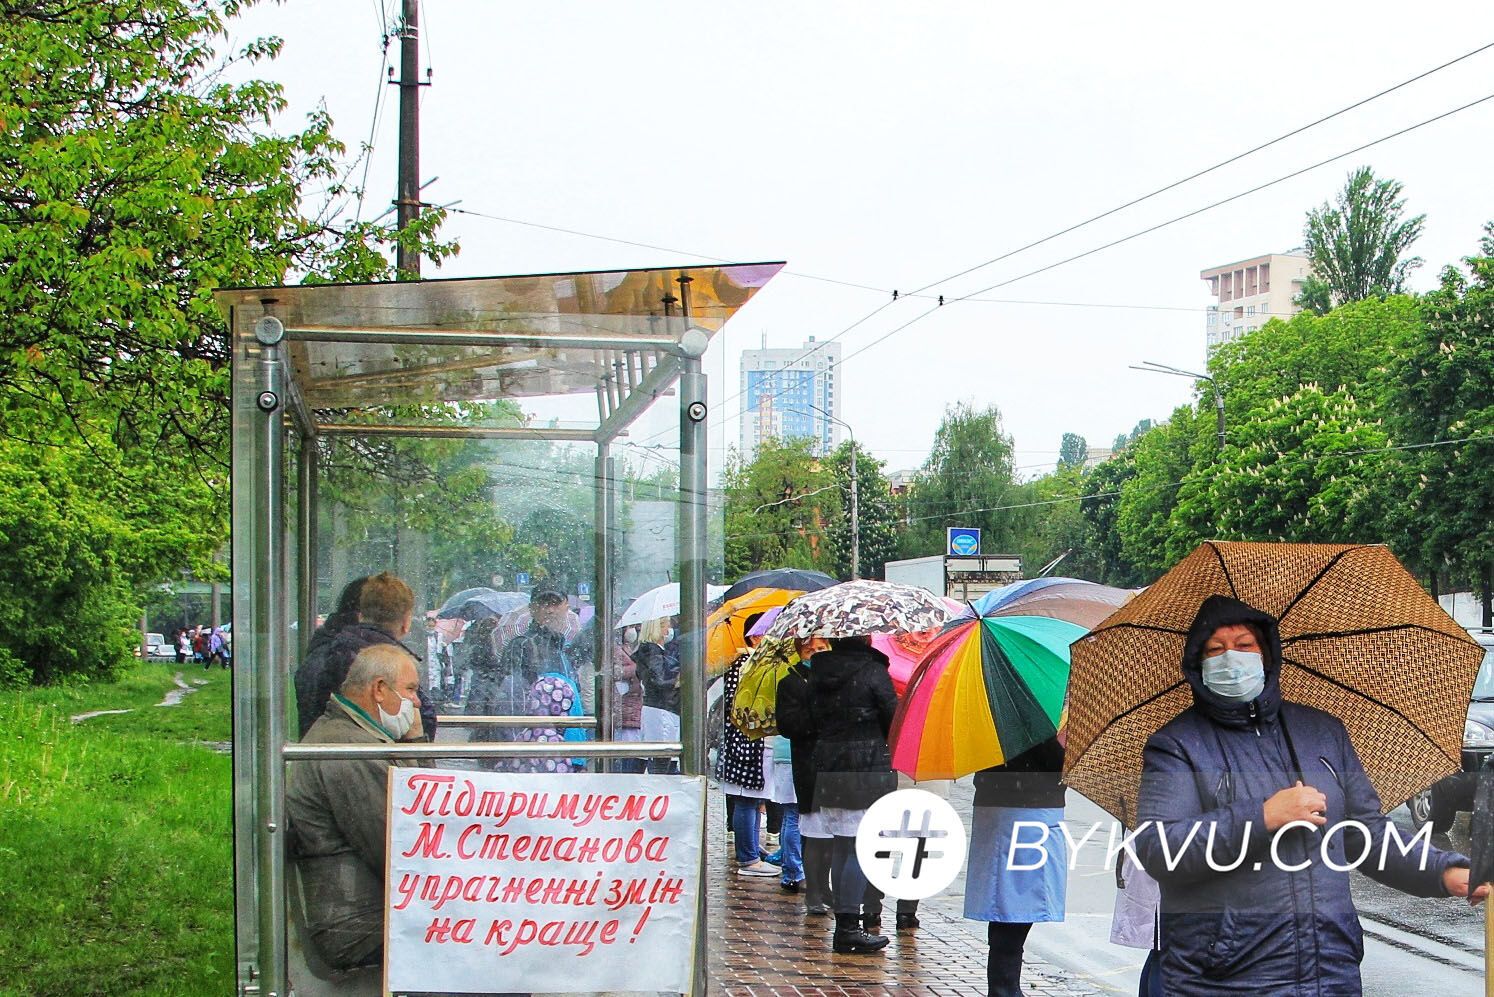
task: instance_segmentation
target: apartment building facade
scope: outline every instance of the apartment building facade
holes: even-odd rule
[[[839,364],[843,353],[840,342],[817,343],[812,336],[799,348],[744,350],[741,359],[741,390],[744,402],[740,428],[740,449],[745,460],[752,457],[765,437],[781,439],[809,438],[816,454],[827,454],[841,443],[843,428],[828,416],[841,419],[841,383]]]
[[[1257,329],[1272,317],[1286,319],[1302,310],[1293,303],[1311,269],[1308,257],[1292,254],[1269,254],[1204,270],[1199,276],[1208,283],[1217,302],[1209,307],[1206,317],[1206,341],[1209,349]]]

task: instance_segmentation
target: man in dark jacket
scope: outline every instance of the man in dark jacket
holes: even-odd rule
[[[1195,703],[1147,741],[1138,819],[1144,826],[1135,838],[1141,865],[1160,883],[1162,968],[1165,992],[1176,997],[1234,994],[1353,997],[1359,994],[1363,938],[1350,893],[1349,866],[1368,843],[1361,870],[1381,882],[1417,896],[1468,895],[1467,858],[1418,842],[1406,852],[1391,838],[1379,798],[1342,723],[1327,713],[1283,700],[1279,682],[1283,650],[1274,618],[1232,598],[1213,596],[1204,601],[1188,635],[1181,666]]]
[[[414,607],[414,594],[407,584],[389,571],[365,579],[359,588],[357,622],[349,623],[334,631],[331,640],[322,645],[314,634],[306,658],[295,675],[300,736],[304,737],[314,721],[320,717],[333,693],[340,687],[354,658],[364,648],[377,644],[392,644],[402,649],[418,663],[421,657],[401,642],[410,631]],[[434,738],[436,715],[434,704],[422,686],[420,693],[420,708],[423,729],[428,740]],[[330,618],[318,634],[331,630]]]

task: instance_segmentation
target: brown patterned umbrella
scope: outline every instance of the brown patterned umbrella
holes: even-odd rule
[[[1203,600],[1213,594],[1229,595],[1278,618],[1284,655],[1281,684],[1284,699],[1328,712],[1342,720],[1387,811],[1437,780],[1458,770],[1468,700],[1484,652],[1382,545],[1336,545],[1208,541],[1073,646],[1064,781],[1129,825],[1134,825],[1145,741],[1192,702],[1191,690],[1179,671],[1186,636]]]

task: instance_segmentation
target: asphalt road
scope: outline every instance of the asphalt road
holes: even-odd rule
[[[1362,971],[1366,997],[1400,997],[1414,993],[1434,993],[1441,997],[1482,997],[1484,949],[1483,912],[1457,900],[1409,897],[1355,873],[1353,889],[1367,941]],[[1064,923],[1034,926],[1027,952],[1071,974],[1074,979],[1102,994],[1136,994],[1144,952],[1110,943],[1109,936],[1116,889],[1113,868],[1105,868],[1105,840],[1112,819],[1091,802],[1071,790],[1065,815],[1075,840],[1097,822],[1106,826],[1080,853],[1069,878],[1067,919]],[[926,902],[958,915],[963,908],[963,876],[945,893]],[[950,800],[969,825],[973,788],[968,778],[956,783]],[[1462,815],[1449,836],[1439,836],[1433,841],[1442,848],[1468,849],[1467,816]],[[1391,814],[1409,838],[1415,827],[1404,807]],[[984,944],[984,924],[967,921],[973,938]]]

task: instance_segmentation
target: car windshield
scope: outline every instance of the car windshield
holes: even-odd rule
[[[1487,702],[1494,701],[1494,647],[1486,647],[1484,657],[1472,691],[1472,700]]]

